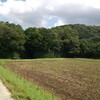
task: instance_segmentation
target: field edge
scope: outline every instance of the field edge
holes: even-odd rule
[[[12,94],[12,97],[16,100],[61,100],[48,92],[44,90],[40,87],[33,84],[24,79],[13,72],[7,69],[1,65],[0,66],[0,78],[2,81]]]

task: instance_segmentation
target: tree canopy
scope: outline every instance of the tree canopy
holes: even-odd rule
[[[7,23],[3,22],[0,22],[0,58],[21,58],[19,57],[23,54],[21,54],[24,50],[25,39],[25,35],[23,30],[21,26],[20,25],[10,24],[6,22]]]
[[[12,23],[4,22],[0,22],[0,58],[32,58],[30,59],[34,58],[53,57],[76,57],[95,58],[100,58],[100,26],[88,26],[81,24],[72,24],[55,27],[51,28],[52,29],[42,28],[30,27],[24,30],[22,28],[20,25],[16,25]]]

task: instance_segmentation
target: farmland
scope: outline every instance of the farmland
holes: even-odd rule
[[[35,60],[31,60],[23,61],[25,60],[19,61],[11,61],[4,64],[5,67],[16,73],[32,83],[37,85],[41,87],[45,90],[50,92],[54,95],[61,98],[61,100],[100,100],[100,60],[86,59],[39,59]]]
[[[8,88],[12,95],[12,98],[14,98],[14,100],[60,100],[60,99],[48,92],[43,90],[42,88],[34,84],[33,84],[30,82],[26,80],[22,77],[18,75],[12,71],[9,70],[3,66],[3,64],[10,61],[11,62],[14,60],[0,60],[0,80],[2,80],[2,81],[7,88]],[[0,98],[0,100],[1,100],[3,99],[1,95]]]

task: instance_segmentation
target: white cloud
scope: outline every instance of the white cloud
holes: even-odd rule
[[[5,6],[4,5],[1,1],[0,4],[0,14],[2,15],[6,15],[11,11]]]
[[[54,26],[58,26],[66,24],[61,20],[59,19],[54,25]]]
[[[9,0],[6,2],[0,2],[0,15],[5,16],[11,21],[14,22],[21,24],[24,27],[34,26],[41,27],[47,27],[48,24],[49,26],[48,20],[48,18],[52,17],[57,17],[58,22],[55,22],[54,26],[66,24],[73,24],[77,23],[88,24],[94,24],[98,25],[100,21],[100,0],[25,0],[27,1],[19,0]],[[45,17],[49,17],[47,18]]]

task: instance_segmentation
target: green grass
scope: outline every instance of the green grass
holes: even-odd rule
[[[5,68],[6,67],[0,66],[0,78],[3,82],[8,88],[11,92],[12,93],[12,97],[16,99],[17,100],[60,100],[49,93],[45,91],[41,88],[28,82],[24,79],[12,72]],[[2,61],[2,63],[6,62],[4,61],[6,60]]]

